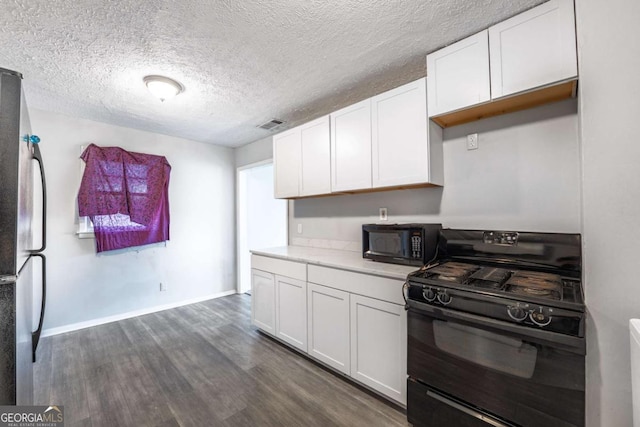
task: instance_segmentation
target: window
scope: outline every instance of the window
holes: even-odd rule
[[[93,228],[93,224],[88,216],[81,216],[77,213],[77,223],[78,225],[76,235],[77,233],[78,238],[84,239],[87,238],[93,238],[95,237]],[[80,181],[84,173],[85,167],[85,162],[79,157],[80,171]],[[81,157],[86,147],[86,146],[80,146],[80,155]]]
[[[80,190],[78,195],[79,233],[83,238],[89,236],[92,228],[96,239],[96,246],[98,252],[148,244],[169,240],[169,216],[168,193],[169,176],[171,168],[165,157],[160,156],[129,152],[117,147],[101,147],[91,144],[83,152],[81,157],[85,164]]]

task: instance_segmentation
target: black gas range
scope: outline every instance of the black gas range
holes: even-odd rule
[[[581,284],[581,240],[578,234],[480,231],[443,229],[440,234],[436,260],[408,276],[408,420],[417,426],[461,425],[480,426],[580,426],[584,425],[585,308]]]

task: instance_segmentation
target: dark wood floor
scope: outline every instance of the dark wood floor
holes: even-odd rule
[[[407,426],[406,417],[402,412],[259,333],[250,324],[250,296],[234,295],[218,299],[43,339],[35,366],[36,404],[53,404],[64,405],[67,426],[312,426]]]

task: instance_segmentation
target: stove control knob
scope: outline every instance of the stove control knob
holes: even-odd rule
[[[529,314],[525,309],[526,307],[521,306],[518,304],[515,306],[508,306],[507,309],[507,313],[509,317],[518,322],[521,322],[526,319]]]
[[[429,289],[423,289],[423,296],[427,302],[433,302],[436,298],[436,292],[431,288],[427,288]]]
[[[551,323],[552,317],[549,312],[545,312],[542,306],[537,309],[533,310],[529,313],[529,317],[532,322],[538,326],[543,327],[548,325]]]
[[[444,291],[439,291],[437,294],[437,298],[440,303],[444,305],[448,305],[452,302],[452,298],[451,296],[447,294],[446,290]]]

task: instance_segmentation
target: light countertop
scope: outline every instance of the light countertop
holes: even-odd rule
[[[341,250],[296,246],[285,246],[251,251],[253,254],[263,256],[335,268],[390,278],[394,279],[405,280],[408,274],[419,269],[417,266],[408,266],[384,263],[378,262],[363,258],[361,253],[357,252]]]

